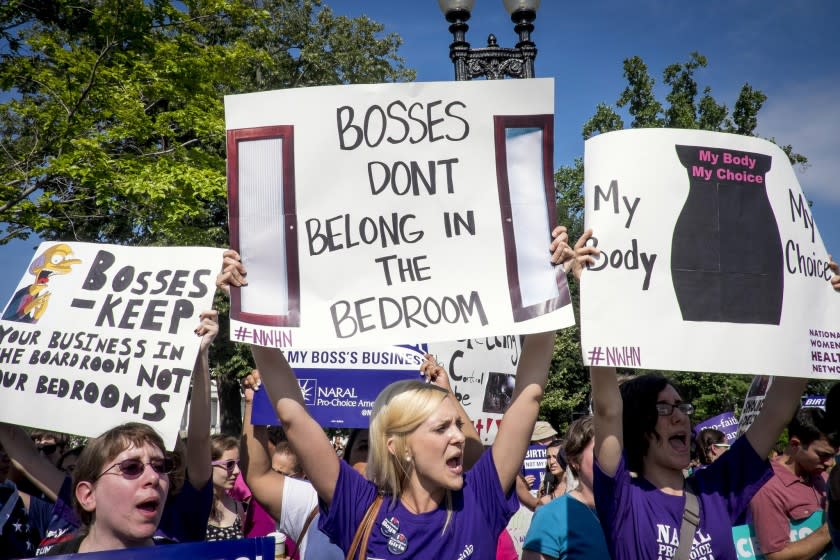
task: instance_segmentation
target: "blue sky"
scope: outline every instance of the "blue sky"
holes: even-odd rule
[[[696,75],[700,87],[710,86],[716,99],[731,109],[745,81],[769,96],[759,116],[759,134],[791,145],[810,159],[809,168],[798,173],[803,192],[814,202],[813,214],[828,251],[840,257],[840,190],[836,182],[840,172],[840,42],[836,38],[835,24],[840,18],[840,3],[833,0],[811,0],[804,2],[770,2],[755,0],[708,0],[704,2],[677,2],[662,0],[572,2],[543,0],[535,24],[534,38],[539,52],[535,65],[538,77],[555,77],[555,167],[567,164],[583,154],[582,126],[599,102],[613,104],[626,84],[622,76],[622,60],[634,55],[642,56],[656,82],[659,99],[665,99],[660,75],[667,64],[686,61],[693,50],[706,56],[710,64]],[[401,53],[409,67],[417,70],[417,81],[437,81],[454,79],[447,49],[451,39],[445,20],[434,0],[326,0],[335,13],[351,16],[366,15],[404,37]],[[516,41],[511,22],[500,0],[477,0],[466,39],[474,46],[485,46],[488,33],[494,33],[502,46],[511,46]],[[38,241],[32,239],[1,247],[5,270],[15,272],[0,278],[0,300],[6,301],[24,270]]]

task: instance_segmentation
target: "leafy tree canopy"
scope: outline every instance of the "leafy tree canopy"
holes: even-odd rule
[[[336,15],[319,0],[190,0],[182,3],[163,0],[60,0],[36,3],[13,0],[0,9],[0,84],[6,101],[0,105],[0,223],[0,244],[36,233],[46,238],[137,244],[220,244],[226,241],[225,145],[223,95],[235,93],[302,86],[414,79],[396,52],[402,40],[394,34],[382,34],[383,26],[364,17],[352,19]]]
[[[53,0],[49,2],[10,1],[0,7],[0,179],[0,244],[35,233],[43,238],[139,245],[198,245],[223,246],[227,244],[224,96],[237,93],[304,86],[413,80],[414,76],[397,53],[402,39],[369,19],[337,16],[319,0]],[[222,404],[222,432],[240,432],[238,376],[251,369],[248,349],[228,342],[227,332],[221,333],[210,357]],[[228,302],[219,298],[215,307],[225,314]],[[221,328],[227,329],[227,318],[221,317]]]

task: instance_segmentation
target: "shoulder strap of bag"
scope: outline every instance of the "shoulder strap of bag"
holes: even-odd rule
[[[679,540],[679,545],[673,560],[689,560],[691,550],[695,534],[700,521],[700,509],[698,499],[693,487],[693,480],[687,479],[685,483],[684,494],[686,499],[680,531]]]
[[[352,560],[358,551],[358,558],[361,560],[363,554],[366,554],[369,538],[373,525],[382,503],[382,496],[380,493],[368,508],[364,517],[355,534],[350,548],[347,553],[346,560]]]
[[[305,536],[310,526],[313,521],[319,510],[319,506],[317,504],[309,514],[305,522],[301,531],[298,536],[297,543],[302,543]]]

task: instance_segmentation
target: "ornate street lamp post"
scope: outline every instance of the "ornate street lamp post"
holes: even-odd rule
[[[499,47],[495,35],[489,34],[487,47],[471,49],[466,39],[467,23],[476,0],[439,0],[440,7],[450,25],[449,29],[453,36],[453,41],[450,46],[450,57],[454,65],[456,80],[470,80],[476,77],[484,76],[488,79],[519,78],[534,78],[534,62],[537,52],[536,46],[531,40],[531,34],[540,0],[502,0],[515,25],[514,29],[518,35],[519,41],[514,48]]]

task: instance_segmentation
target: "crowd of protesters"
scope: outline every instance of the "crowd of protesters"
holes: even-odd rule
[[[840,441],[840,390],[830,392],[825,410],[798,408],[807,379],[776,377],[764,398],[763,407],[744,435],[730,444],[718,429],[691,430],[692,404],[683,399],[678,385],[661,375],[638,375],[620,384],[614,368],[590,367],[592,415],[575,420],[564,435],[537,418],[553,354],[554,332],[526,335],[509,405],[492,446],[485,451],[469,417],[451,389],[446,371],[429,355],[420,368],[423,380],[397,382],[386,387],[374,402],[368,430],[353,430],[345,441],[331,440],[305,407],[295,374],[281,351],[254,345],[252,352],[257,368],[243,380],[245,402],[242,434],[211,436],[208,350],[218,331],[217,312],[204,312],[196,329],[202,348],[195,363],[186,441],[167,452],[160,435],[143,423],[117,425],[83,446],[73,446],[66,435],[0,424],[0,520],[3,524],[1,558],[20,558],[260,536],[276,532],[286,535],[286,556],[293,559],[386,558],[516,558],[506,526],[522,505],[535,511],[521,558],[736,559],[731,527],[749,522],[754,528],[758,551],[770,560],[819,557],[839,536],[840,470],[831,474]],[[555,230],[549,258],[578,278],[599,251],[586,243],[589,231],[571,248],[563,227]],[[247,289],[246,272],[237,252],[227,250],[216,286],[228,293],[231,286]],[[522,475],[522,463],[530,443],[546,446],[547,465],[537,491],[531,492],[533,480]],[[254,394],[265,390],[282,424],[282,432],[251,424]],[[792,542],[790,524],[826,511],[818,529]],[[768,459],[787,428],[786,448],[772,462]],[[840,290],[840,270],[832,263],[834,289]]]

